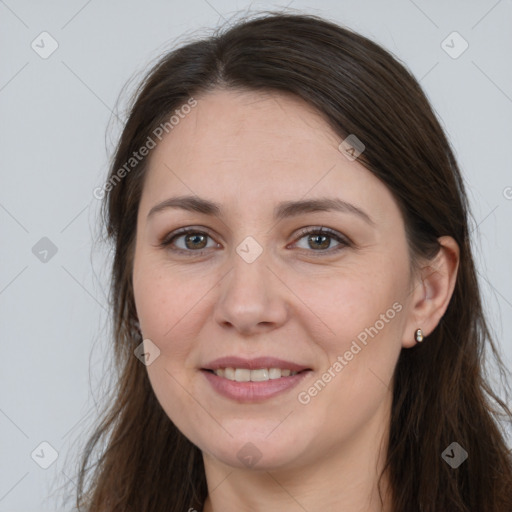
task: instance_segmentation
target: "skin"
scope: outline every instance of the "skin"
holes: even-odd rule
[[[133,277],[136,306],[143,337],[158,346],[161,354],[146,368],[154,391],[166,414],[189,439],[202,450],[209,489],[204,511],[390,511],[389,494],[383,479],[384,507],[380,502],[376,483],[386,455],[392,399],[392,377],[401,349],[415,349],[414,331],[421,327],[425,336],[432,332],[447,308],[455,283],[459,252],[451,237],[441,237],[442,248],[437,257],[412,273],[403,220],[396,202],[387,187],[357,161],[351,161],[338,149],[341,139],[309,105],[290,95],[249,91],[217,90],[196,98],[199,104],[169,132],[152,152],[139,208]],[[216,393],[199,369],[211,360],[228,354],[242,357],[275,356],[313,369],[296,388],[259,403],[238,403]],[[397,302],[402,308],[361,349],[308,404],[299,403],[298,394],[309,389],[366,328],[372,326]],[[274,222],[273,209],[280,201],[337,196],[365,211],[375,224],[370,224],[353,213],[332,211],[311,212]],[[147,217],[152,207],[171,197],[192,194],[220,203],[222,217],[168,208]],[[172,252],[172,246],[162,247],[159,242],[178,228],[191,226],[211,237],[186,243],[186,235],[174,240],[174,247],[191,253],[190,257]],[[340,242],[330,237],[330,245],[297,233],[302,228],[316,228],[329,227],[353,242],[334,253]],[[235,250],[250,235],[264,250],[254,262],[248,264]],[[262,458],[251,468],[236,456],[240,449],[250,441]]]

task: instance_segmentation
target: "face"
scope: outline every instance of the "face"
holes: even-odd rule
[[[147,369],[154,392],[169,418],[206,456],[239,469],[255,460],[261,468],[291,468],[313,463],[346,449],[356,437],[374,433],[389,420],[392,374],[402,347],[410,294],[409,258],[402,214],[387,187],[356,160],[339,151],[340,139],[320,115],[299,99],[282,94],[218,90],[197,98],[197,105],[175,125],[151,153],[138,214],[133,280],[137,313],[146,345],[161,351]],[[192,200],[174,200],[192,195]]]

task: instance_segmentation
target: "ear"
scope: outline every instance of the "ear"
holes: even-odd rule
[[[402,343],[403,347],[410,348],[416,346],[415,333],[417,329],[422,329],[424,338],[432,333],[445,313],[451,299],[455,285],[459,263],[460,253],[458,245],[452,237],[444,236],[438,239],[441,247],[437,255],[420,269],[413,289],[409,315],[404,331]]]

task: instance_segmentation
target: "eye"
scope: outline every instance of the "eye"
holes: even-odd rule
[[[170,247],[174,252],[193,254],[195,255],[202,254],[203,250],[220,246],[210,238],[212,237],[207,233],[194,228],[182,228],[165,237],[159,244],[163,247]],[[212,241],[213,245],[208,246],[207,243],[209,237]]]
[[[299,232],[299,240],[306,239],[307,247],[301,247],[307,249],[313,249],[308,252],[333,253],[339,251],[348,246],[351,246],[351,242],[347,238],[335,231],[329,228],[319,227],[321,228],[305,228]],[[337,241],[338,245],[333,248],[330,248],[332,240],[333,239]]]

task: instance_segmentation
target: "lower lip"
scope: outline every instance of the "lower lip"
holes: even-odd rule
[[[202,372],[215,391],[223,396],[239,402],[256,402],[266,400],[291,389],[297,385],[310,371],[304,371],[292,376],[278,378],[260,382],[239,382],[220,377],[209,371],[202,370]]]

